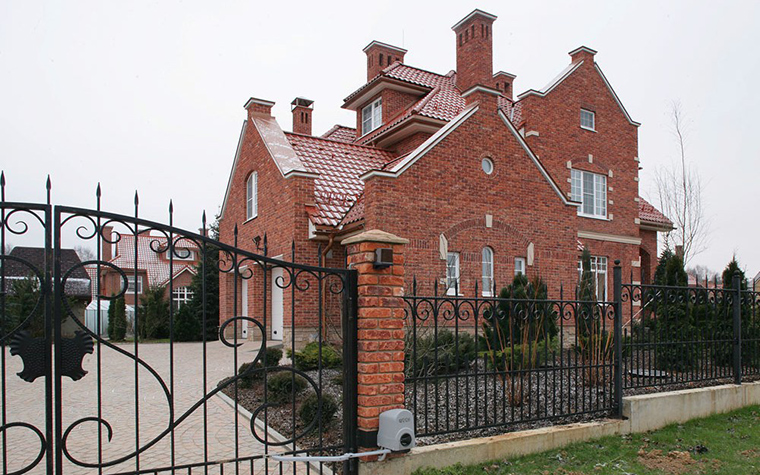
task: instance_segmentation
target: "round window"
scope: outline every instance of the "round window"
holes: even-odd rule
[[[488,158],[483,158],[481,162],[481,164],[483,171],[487,174],[492,174],[494,167],[492,160]]]

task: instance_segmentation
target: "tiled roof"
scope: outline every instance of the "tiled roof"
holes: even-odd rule
[[[359,221],[364,218],[364,213],[365,209],[364,204],[364,194],[361,194],[353,205],[348,211],[343,219],[340,224],[343,226]]]
[[[349,127],[336,124],[329,130],[320,137],[324,138],[334,140],[347,143],[354,143],[356,136],[356,129]]]
[[[311,216],[313,224],[322,225],[337,226],[362,193],[364,185],[358,176],[372,169],[379,169],[395,158],[391,152],[371,147],[296,134],[286,133],[287,138],[296,154],[308,171],[319,174],[315,181],[315,194],[316,210]]]
[[[164,285],[168,282],[170,275],[169,261],[165,257],[166,253],[154,251],[165,249],[167,242],[166,237],[140,234],[137,241],[137,270],[147,272],[149,286]],[[135,236],[131,234],[123,234],[116,244],[118,253],[110,262],[128,274],[135,269]],[[188,267],[194,272],[193,267],[196,261],[187,261],[177,260],[176,255],[172,265],[175,277]],[[196,260],[199,255],[199,250],[193,242],[186,240],[182,240],[175,246],[179,248],[193,250]],[[177,253],[182,252],[178,249]]]
[[[640,197],[639,198],[639,220],[659,224],[666,226],[672,227],[673,225],[672,221],[668,219],[665,215],[647,201]]]

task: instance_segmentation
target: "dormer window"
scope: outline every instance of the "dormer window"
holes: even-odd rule
[[[381,98],[377,99],[362,109],[362,135],[364,135],[379,127],[382,122],[382,105]]]
[[[580,123],[581,127],[588,130],[595,131],[595,112],[584,109],[580,109]]]

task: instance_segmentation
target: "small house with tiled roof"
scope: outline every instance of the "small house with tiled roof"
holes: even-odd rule
[[[493,69],[493,29],[496,16],[476,9],[453,26],[457,69],[441,74],[405,64],[407,50],[374,40],[364,48],[367,64],[367,82],[346,97],[342,107],[357,113],[354,127],[337,125],[321,135],[312,135],[313,101],[298,97],[292,102],[293,132],[285,131],[271,113],[273,102],[252,97],[245,105],[246,113],[224,200],[220,222],[220,239],[261,253],[262,237],[268,236],[268,255],[306,263],[345,267],[344,239],[363,230],[379,229],[410,240],[405,252],[406,272],[432,292],[433,281],[446,293],[480,293],[490,295],[519,272],[543,278],[557,295],[562,284],[573,287],[578,279],[579,248],[589,248],[600,298],[610,298],[613,260],[620,259],[624,275],[636,282],[649,282],[656,266],[657,233],[673,229],[669,219],[639,196],[638,122],[633,120],[595,59],[597,51],[583,46],[570,51],[570,63],[543,87],[514,95],[515,74]],[[299,339],[307,339],[316,325],[316,309],[288,309],[287,298],[267,298],[267,308],[257,308],[256,313],[295,315],[295,329],[270,328],[270,337],[279,338],[293,330]],[[220,277],[221,317],[224,321],[242,308],[237,300],[255,298],[251,287],[237,288],[229,276]]]
[[[193,276],[196,272],[195,268],[199,261],[199,249],[195,242],[184,239],[175,242],[171,252],[166,235],[146,232],[137,235],[115,231],[111,226],[105,226],[102,234],[101,247],[106,265],[87,265],[86,269],[92,281],[92,301],[98,300],[98,295],[105,298],[124,292],[125,303],[130,307],[140,303],[141,296],[151,287],[165,287],[165,298],[178,308],[192,297],[192,292],[189,287]],[[98,283],[98,271],[101,275]]]

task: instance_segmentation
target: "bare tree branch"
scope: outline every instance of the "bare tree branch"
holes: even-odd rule
[[[684,263],[688,263],[690,259],[705,250],[707,246],[709,233],[709,223],[705,215],[702,203],[702,185],[700,176],[695,168],[691,167],[687,162],[686,146],[687,142],[687,121],[679,102],[675,101],[671,104],[671,122],[678,150],[679,158],[677,163],[668,168],[663,167],[656,172],[655,181],[660,210],[673,221],[675,229],[667,233],[664,238],[665,246],[672,249],[676,246],[683,246]]]

